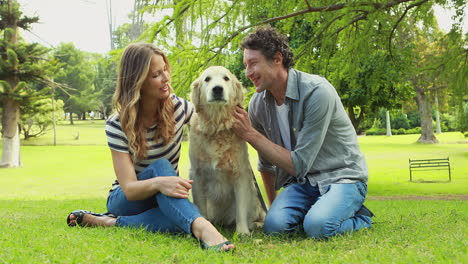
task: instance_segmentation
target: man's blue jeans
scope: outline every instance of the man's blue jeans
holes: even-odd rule
[[[264,229],[266,234],[272,235],[290,232],[303,229],[309,237],[316,238],[324,238],[347,232],[351,232],[356,231],[362,228],[371,228],[372,220],[369,216],[357,215],[354,214],[362,207],[367,191],[367,187],[365,183],[334,184],[330,185],[327,192],[321,195],[318,189],[307,182],[303,185],[295,183],[287,186],[283,190],[273,202],[266,216],[265,220]]]
[[[148,199],[139,201],[128,201],[120,186],[110,192],[107,203],[107,211],[117,216],[116,226],[143,227],[152,232],[167,232],[176,233],[185,232],[192,235],[191,225],[194,220],[201,216],[197,207],[187,199],[181,199],[167,196],[159,192],[154,196]],[[143,180],[161,176],[176,176],[177,174],[169,161],[165,159],[160,159],[150,165],[137,175],[137,180]]]

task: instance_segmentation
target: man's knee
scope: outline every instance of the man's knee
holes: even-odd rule
[[[331,218],[324,216],[311,216],[304,219],[304,230],[308,237],[319,239],[327,238],[336,235],[339,228],[339,224],[334,222]]]
[[[266,216],[265,219],[264,226],[264,230],[265,234],[270,235],[278,235],[287,232],[290,226],[287,220],[285,215],[278,212],[273,212],[269,211]]]

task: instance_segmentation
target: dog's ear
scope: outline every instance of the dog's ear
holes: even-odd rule
[[[242,85],[242,84],[232,72],[230,72],[231,77],[235,92],[236,104],[239,104],[243,106],[244,100],[244,89]]]
[[[190,98],[191,96],[191,101],[193,104],[195,108],[195,111],[198,112],[200,107],[200,78],[197,78],[196,80],[192,82],[191,87],[191,93]]]

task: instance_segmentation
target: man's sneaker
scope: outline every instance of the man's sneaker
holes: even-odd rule
[[[362,205],[362,207],[354,214],[357,215],[362,215],[370,217],[374,217],[375,216],[366,206]]]

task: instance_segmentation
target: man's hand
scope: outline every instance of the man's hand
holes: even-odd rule
[[[189,194],[189,191],[192,187],[193,180],[188,180],[175,176],[168,176],[164,177],[157,177],[158,181],[157,183],[158,185],[159,192],[163,193],[164,195],[176,198],[180,198],[183,199],[188,198]]]
[[[296,175],[294,164],[293,164],[290,151],[281,146],[274,143],[268,139],[262,134],[252,127],[248,114],[242,107],[236,106],[234,114],[236,120],[233,124],[232,128],[236,135],[249,143],[252,147],[256,149],[258,153],[271,163],[282,168],[287,171],[291,175]]]
[[[234,116],[236,120],[233,124],[232,128],[236,135],[248,142],[251,143],[251,141],[255,136],[257,132],[252,126],[247,112],[240,106],[236,106],[235,113],[234,111]]]

